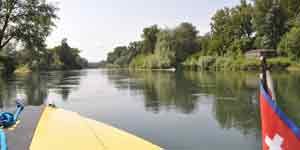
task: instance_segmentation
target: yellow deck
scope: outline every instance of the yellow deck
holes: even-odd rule
[[[50,107],[46,107],[42,115],[35,132],[30,148],[30,150],[161,150],[161,148],[135,136],[120,130],[99,122],[82,117],[76,113]]]

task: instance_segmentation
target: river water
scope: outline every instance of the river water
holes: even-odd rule
[[[261,146],[260,117],[258,104],[258,73],[240,72],[203,72],[181,71],[176,72],[162,71],[140,71],[118,70],[97,70],[59,71],[35,73],[26,77],[16,76],[0,79],[0,95],[1,101],[0,106],[4,109],[14,107],[16,95],[23,97],[26,104],[37,106],[48,100],[54,101],[57,106],[65,109],[78,112],[84,116],[106,123],[134,134],[161,146],[168,150],[215,150],[219,149],[226,150],[259,150]],[[280,73],[272,73],[276,90],[276,95],[279,104],[288,115],[299,125],[300,121],[300,113],[299,109],[300,103],[300,73],[292,73],[282,72]]]

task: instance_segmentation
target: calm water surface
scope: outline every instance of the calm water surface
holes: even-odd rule
[[[259,113],[258,102],[258,73],[232,72],[221,72],[217,73],[203,72],[191,72],[143,71],[113,70],[81,70],[83,71],[47,72],[31,75],[27,77],[15,77],[5,78],[0,80],[0,89],[1,107],[5,109],[7,108],[14,107],[14,101],[17,94],[25,98],[26,105],[41,105],[43,101],[50,100],[54,101],[57,106],[70,110],[78,112],[85,116],[104,122],[135,134],[163,147],[168,150],[215,150],[219,149],[226,150],[253,150],[260,149],[261,145]],[[300,73],[273,73],[277,95],[278,102],[287,114],[299,125],[300,123],[300,113],[299,109],[300,103]]]

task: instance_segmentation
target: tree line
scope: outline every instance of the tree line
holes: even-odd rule
[[[142,40],[132,42],[127,46],[116,47],[113,51],[108,54],[106,62],[108,67],[127,67],[150,68],[168,68],[186,64],[187,60],[196,59],[200,56],[212,56],[225,58],[229,57],[234,59],[243,57],[246,52],[253,49],[271,49],[276,50],[284,55],[290,60],[298,62],[300,57],[300,0],[252,0],[254,1],[241,0],[239,4],[231,8],[226,7],[219,10],[213,15],[211,22],[211,31],[203,35],[199,35],[195,26],[190,23],[184,22],[174,28],[161,28],[156,25],[144,28],[142,35]]]
[[[46,39],[50,34],[55,26],[55,20],[60,19],[57,15],[58,8],[54,4],[39,0],[1,0],[0,3],[0,65],[1,71],[9,73],[12,72],[17,68],[27,66],[25,67],[32,70],[49,69],[79,69],[86,65],[87,61],[79,56],[79,50],[75,48],[71,48],[67,43],[66,39],[57,47],[49,49],[46,44]]]

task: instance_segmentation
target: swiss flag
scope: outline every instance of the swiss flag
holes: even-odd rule
[[[275,101],[275,100],[272,99],[272,94],[268,92],[269,90],[264,89],[264,87],[262,83],[260,85],[260,107],[261,111],[262,129],[262,136],[263,150],[300,150],[300,136],[299,129],[285,114],[278,106]]]

